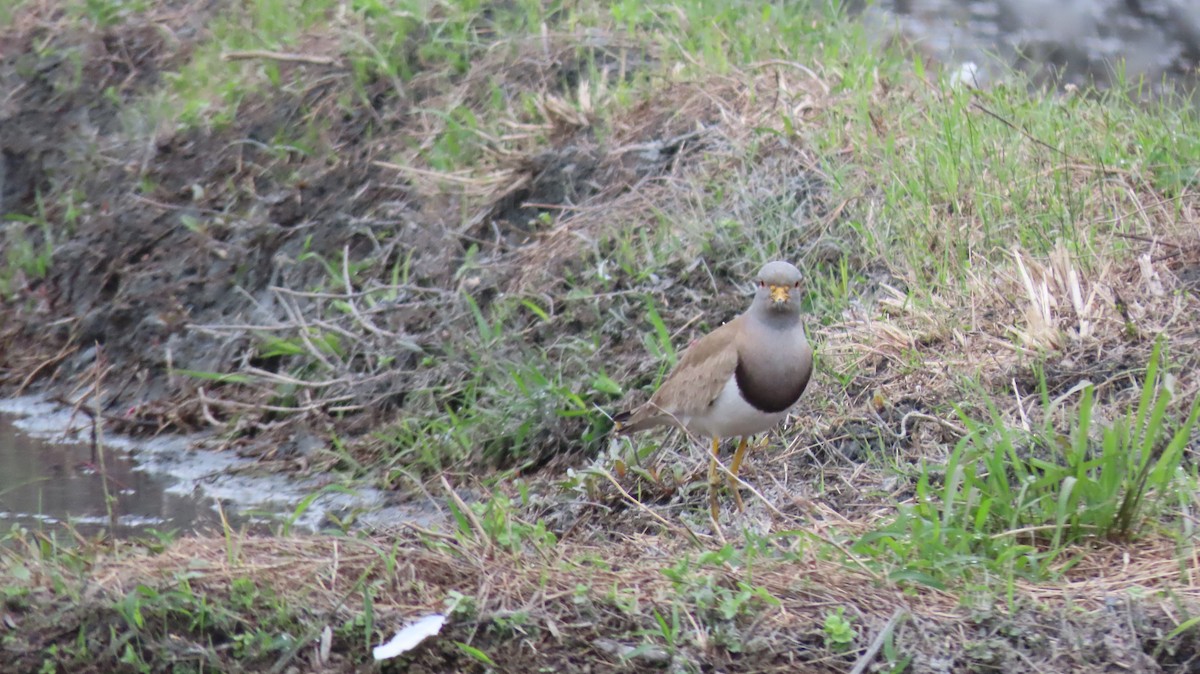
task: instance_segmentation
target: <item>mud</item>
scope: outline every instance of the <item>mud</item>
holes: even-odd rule
[[[84,378],[101,376],[111,423],[126,432],[194,431],[235,422],[242,437],[263,435],[278,416],[204,404],[201,390],[252,405],[271,401],[273,391],[223,386],[204,376],[249,366],[269,375],[288,376],[307,359],[262,352],[266,337],[295,338],[304,331],[296,316],[321,317],[331,302],[295,293],[332,282],[350,292],[367,292],[392,282],[400,268],[406,281],[373,318],[380,334],[400,336],[352,346],[324,377],[336,381],[316,396],[339,400],[337,416],[318,403],[289,418],[321,435],[333,429],[352,437],[406,410],[417,416],[456,402],[409,394],[452,385],[464,375],[452,338],[471,333],[475,322],[459,294],[466,289],[485,310],[491,300],[515,288],[530,270],[522,250],[538,237],[541,218],[620,191],[669,167],[700,144],[676,139],[691,121],[654,120],[625,142],[655,145],[655,152],[608,153],[584,119],[561,118],[550,143],[513,156],[498,168],[505,179],[483,193],[450,190],[377,163],[405,150],[411,137],[426,135],[412,109],[437,103],[448,85],[470,100],[490,95],[489,85],[571,94],[588,54],[571,46],[507,51],[456,80],[434,72],[400,93],[383,79],[367,85],[368,107],[341,108],[336,101],[349,84],[346,71],[292,63],[280,66],[281,80],[325,83],[245,99],[231,124],[208,129],[143,128],[136,101],[181,62],[201,15],[158,29],[148,21],[131,20],[94,33],[72,30],[50,34],[51,16],[4,34],[3,52],[23,55],[0,72],[0,85],[11,92],[0,111],[0,144],[4,158],[3,211],[32,215],[33,222],[8,224],[8,245],[53,249],[53,263],[43,278],[34,272],[14,280],[13,300],[0,309],[0,384],[8,391],[68,389]],[[567,420],[536,444],[548,458],[584,429],[579,421]],[[310,115],[328,118],[315,149],[290,136]],[[511,439],[487,451],[499,462],[511,461]],[[601,43],[589,57],[603,65],[611,51]],[[69,237],[41,225],[37,222],[69,223]],[[576,306],[581,326],[599,307]],[[623,63],[634,68],[643,56],[633,49]],[[549,340],[529,320],[533,341]],[[347,264],[355,266],[354,278],[341,278]]]

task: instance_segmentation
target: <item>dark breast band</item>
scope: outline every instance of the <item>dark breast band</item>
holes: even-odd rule
[[[790,373],[774,372],[765,377],[753,375],[740,358],[735,373],[736,381],[742,398],[756,409],[764,413],[778,413],[786,410],[797,401],[805,389],[811,375],[811,368],[801,368]]]

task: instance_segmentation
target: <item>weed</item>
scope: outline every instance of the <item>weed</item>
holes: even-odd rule
[[[751,547],[739,551],[727,544],[720,549],[703,553],[694,558],[687,556],[672,566],[661,569],[661,573],[670,580],[675,589],[677,600],[689,615],[694,615],[713,632],[713,637],[734,651],[743,647],[737,623],[742,619],[755,616],[770,607],[778,606],[780,602],[766,588],[750,583],[750,573],[745,574],[746,580],[728,580],[720,571],[707,571],[712,567],[723,567],[736,563],[750,567],[757,553]]]
[[[447,593],[445,601],[446,611],[448,615],[468,620],[473,619],[478,616],[478,606],[477,599],[473,596],[466,595],[456,590],[451,589]]]
[[[659,635],[669,650],[673,652],[679,645],[679,640],[682,628],[680,620],[680,613],[677,605],[672,605],[669,620],[656,610],[652,612],[659,629]]]
[[[130,15],[145,12],[150,6],[150,2],[146,0],[136,0],[128,2],[121,0],[84,0],[67,3],[68,12],[77,12],[84,19],[101,29],[115,25]]]
[[[844,615],[845,608],[839,606],[834,610],[826,613],[823,625],[823,632],[826,647],[832,651],[838,653],[846,652],[852,647],[857,636],[857,632],[853,625],[852,620]]]
[[[0,249],[4,250],[5,256],[0,269],[0,296],[9,297],[24,289],[26,284],[45,277],[52,263],[55,240],[55,231],[44,216],[33,217],[16,214],[9,214],[4,217],[8,221],[0,232],[3,237],[0,241]],[[39,211],[45,211],[40,195],[38,199]]]
[[[469,657],[474,660],[489,667],[497,667],[496,663],[482,649],[457,641],[453,644]]]
[[[1041,579],[1051,576],[1059,559],[1078,543],[1094,538],[1124,541],[1143,532],[1144,524],[1173,501],[1175,490],[1187,480],[1180,470],[1183,454],[1200,411],[1200,401],[1193,401],[1172,433],[1166,413],[1172,397],[1164,384],[1161,340],[1156,343],[1144,376],[1139,403],[1129,415],[1097,430],[1093,430],[1094,387],[1084,386],[1070,435],[1059,434],[1052,425],[1053,415],[1045,414],[1046,425],[1036,433],[1024,433],[1007,425],[993,405],[990,425],[961,417],[970,433],[959,442],[944,467],[925,466],[917,485],[917,503],[903,507],[894,521],[859,540],[857,549],[877,559],[899,562],[892,577],[941,585],[943,581],[968,579],[983,571],[1010,580],[1014,577]]]
[[[158,589],[141,583],[112,607],[129,628],[131,639],[122,652],[122,662],[140,668],[155,645],[168,637],[173,629],[201,633],[212,632],[229,634],[238,659],[253,661],[288,650],[294,642],[290,614],[279,605],[272,592],[264,592],[249,578],[234,579],[228,605],[210,599],[207,594],[196,592],[187,578],[180,578],[173,587]],[[238,611],[257,614],[259,618],[254,626],[244,625],[238,616]]]
[[[556,544],[558,538],[540,521],[530,524],[519,519],[515,516],[513,505],[508,497],[502,493],[496,491],[489,500],[470,505],[474,517],[469,517],[453,502],[449,503],[457,521],[459,534],[468,540],[476,538],[476,521],[489,541],[514,554],[522,552],[527,546],[534,551],[547,551]]]

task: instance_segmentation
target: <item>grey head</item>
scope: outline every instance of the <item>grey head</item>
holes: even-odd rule
[[[763,266],[756,277],[756,294],[750,310],[765,317],[772,316],[777,318],[798,316],[800,310],[802,274],[795,266],[785,261],[778,260],[770,262]]]

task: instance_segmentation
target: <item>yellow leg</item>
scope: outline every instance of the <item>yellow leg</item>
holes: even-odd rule
[[[744,459],[748,446],[748,439],[744,436],[741,440],[733,458],[730,468],[730,470],[734,476],[738,475],[740,467]]]
[[[719,506],[717,494],[717,488],[719,484],[719,479],[717,467],[718,452],[719,446],[719,438],[715,437],[712,440],[709,476],[709,480],[710,492],[709,496],[711,513],[715,522],[719,516]]]
[[[748,442],[746,437],[742,437],[734,455],[730,468],[731,475],[727,478],[729,486],[733,491],[739,511],[744,511],[744,506],[741,497],[737,477],[740,466],[743,460],[748,446]]]

